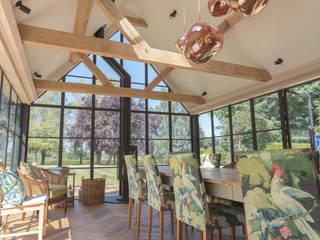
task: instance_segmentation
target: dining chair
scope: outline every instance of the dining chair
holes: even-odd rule
[[[217,236],[218,240],[221,240],[221,229],[244,224],[245,220],[243,209],[238,207],[209,203],[206,193],[204,184],[199,166],[199,163],[194,154],[190,153],[180,153],[178,154],[171,154],[169,157],[169,163],[171,174],[173,177],[175,197],[175,207],[177,222],[177,238],[178,240],[182,239],[182,222],[200,230],[204,240],[211,239],[213,230],[217,230]]]
[[[147,192],[146,185],[143,179],[139,176],[137,159],[135,155],[125,155],[124,157],[127,169],[128,182],[129,188],[129,198],[128,227],[130,230],[131,226],[132,210],[133,200],[137,207],[137,227],[136,236],[138,240],[140,236],[141,209],[142,203],[147,200]]]
[[[249,240],[254,239],[305,239],[320,240],[320,221],[319,223],[320,212],[319,191],[314,180],[314,174],[311,162],[311,152],[307,149],[288,149],[281,150],[250,152],[246,154],[242,154],[238,163],[238,169],[241,181]]]
[[[149,214],[148,229],[148,239],[151,240],[152,224],[152,219],[153,209],[159,212],[159,219],[160,225],[159,223],[160,233],[160,240],[163,240],[164,236],[164,211],[170,211],[171,229],[172,235],[174,231],[173,212],[175,208],[175,201],[174,192],[165,189],[163,183],[162,185],[161,179],[155,159],[153,155],[146,155],[141,157],[143,161],[146,175],[147,182],[148,196],[148,210]]]

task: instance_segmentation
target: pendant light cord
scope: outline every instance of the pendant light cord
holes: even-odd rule
[[[198,9],[199,19],[199,23],[201,20],[201,0],[198,0]]]
[[[183,12],[183,19],[184,29],[184,33],[186,33],[186,11],[185,4],[185,0],[182,0]]]

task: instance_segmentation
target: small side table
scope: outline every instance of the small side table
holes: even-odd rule
[[[73,180],[72,191],[71,197],[68,197],[68,201],[70,198],[72,201],[72,206],[71,204],[72,208],[74,206],[75,194],[75,177],[76,173],[59,173],[62,175],[67,177],[72,176],[73,179],[71,180]]]

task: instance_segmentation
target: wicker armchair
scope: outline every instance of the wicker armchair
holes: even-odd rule
[[[39,168],[44,179],[35,179],[31,177],[26,175],[22,172],[20,168],[18,168],[17,171],[26,189],[28,196],[43,194],[47,194],[49,196],[48,205],[50,205],[58,203],[64,201],[64,205],[65,215],[67,211],[67,177],[57,174],[41,168]]]

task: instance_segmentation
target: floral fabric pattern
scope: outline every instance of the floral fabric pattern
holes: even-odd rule
[[[174,179],[174,187],[176,202],[176,216],[179,220],[203,231],[212,230],[216,228],[223,228],[240,225],[244,222],[244,215],[243,211],[237,212],[231,207],[225,207],[215,204],[208,204],[208,199],[205,191],[205,187],[199,167],[199,163],[192,153],[180,153],[178,154],[171,154],[169,158],[169,162],[171,173]],[[224,211],[224,209],[228,209],[228,211]]]
[[[124,157],[125,159],[127,170],[129,189],[129,197],[135,200],[136,201],[142,202],[146,200],[147,198],[147,191],[146,186],[144,181],[139,175],[137,161],[135,155],[125,155]]]
[[[142,157],[144,164],[146,176],[148,188],[148,205],[155,209],[155,210],[160,211],[174,210],[175,205],[174,200],[174,193],[173,193],[169,191],[165,190],[162,184],[161,179],[156,163],[156,161],[153,155],[146,155]]]
[[[24,186],[22,182],[17,175],[10,171],[6,171],[8,172],[4,172],[0,173],[0,186],[3,193],[4,193],[3,204],[9,204],[15,206],[21,205],[26,197],[26,191]]]
[[[242,154],[238,163],[238,169],[241,180],[249,239],[254,239],[265,240],[272,239],[281,240],[285,239],[320,240],[320,222],[319,191],[314,180],[314,174],[311,162],[311,153],[309,149],[295,150],[289,150],[250,152],[246,154]]]

